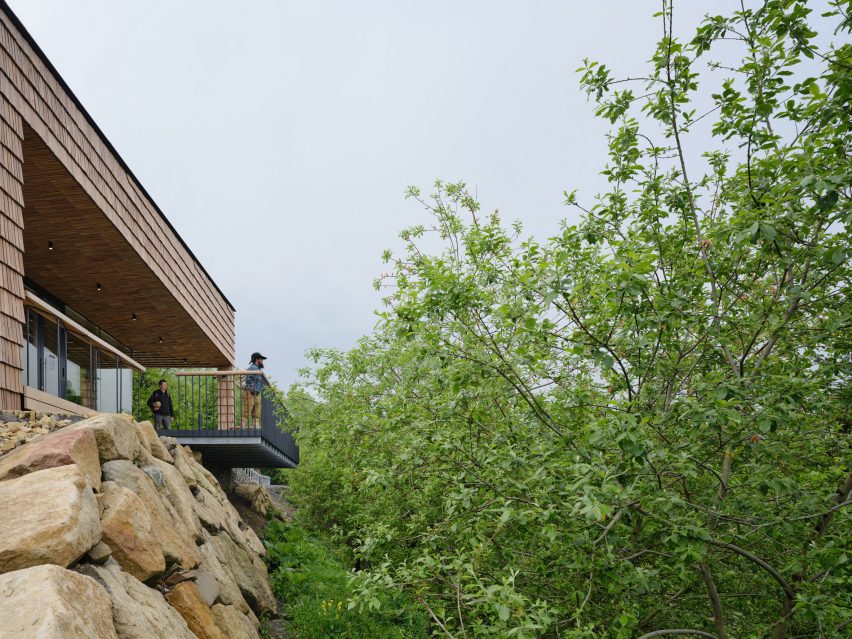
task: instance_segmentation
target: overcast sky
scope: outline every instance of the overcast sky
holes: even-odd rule
[[[383,269],[381,250],[400,247],[399,230],[427,220],[419,205],[402,197],[408,184],[428,189],[435,178],[466,181],[478,194],[485,210],[499,208],[506,221],[521,219],[528,233],[542,238],[558,229],[559,221],[574,214],[562,205],[562,190],[577,188],[589,196],[602,187],[606,127],[595,120],[574,72],[585,56],[603,61],[625,75],[642,70],[659,36],[658,2],[625,0],[561,1],[506,0],[351,1],[74,0],[9,0],[14,11],[237,310],[237,363],[245,365],[254,349],[265,353],[270,374],[284,384],[294,381],[307,349],[314,346],[347,348],[374,326],[381,299],[371,282]],[[690,32],[710,4],[685,0],[676,5],[676,29]],[[721,11],[732,2],[712,2]]]

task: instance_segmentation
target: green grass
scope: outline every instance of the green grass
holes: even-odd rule
[[[345,562],[342,553],[336,551],[328,541],[298,525],[273,521],[267,526],[266,539],[269,545],[266,557],[273,591],[284,601],[284,613],[290,625],[289,631],[294,639],[415,639],[428,637],[428,621],[424,612],[402,594],[379,590],[363,606],[354,599],[361,578],[351,572]]]

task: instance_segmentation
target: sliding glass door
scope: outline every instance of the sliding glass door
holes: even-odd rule
[[[88,408],[103,412],[131,412],[133,400],[132,368],[126,366],[117,354],[95,345],[91,337],[69,330],[62,321],[28,307],[26,311],[24,357],[24,385]]]

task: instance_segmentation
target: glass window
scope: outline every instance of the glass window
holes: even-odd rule
[[[92,352],[89,340],[68,332],[67,337],[67,368],[66,399],[85,407],[94,408],[92,400],[92,369],[91,362]]]
[[[133,410],[133,369],[122,366],[120,372],[120,411],[124,413],[132,414]]]
[[[118,412],[119,373],[117,357],[113,354],[103,351],[97,350],[97,357],[96,392],[96,410],[103,412]]]
[[[47,318],[42,318],[44,329],[44,343],[42,361],[41,363],[44,377],[44,385],[43,390],[49,394],[55,396],[60,396],[59,391],[60,364],[59,357],[58,332],[58,327],[56,323]]]
[[[24,384],[37,389],[39,385],[38,374],[38,362],[37,325],[38,315],[31,309],[27,307],[26,318],[26,323],[24,327],[24,336],[25,340],[24,349]]]

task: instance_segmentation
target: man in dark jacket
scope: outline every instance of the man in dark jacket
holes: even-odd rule
[[[162,378],[159,382],[159,387],[150,397],[147,404],[154,414],[155,422],[155,428],[168,430],[174,418],[174,413],[171,398],[167,390],[167,381]]]

